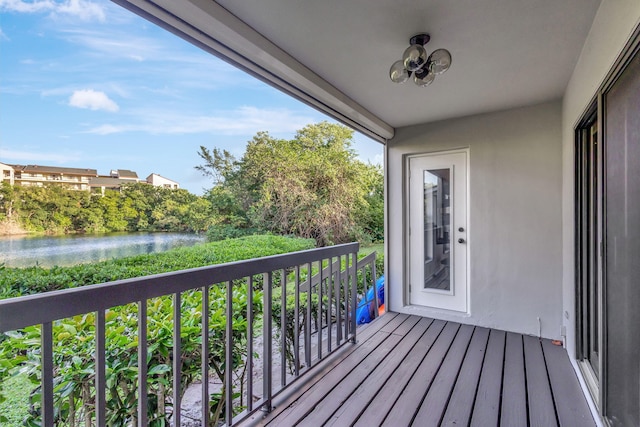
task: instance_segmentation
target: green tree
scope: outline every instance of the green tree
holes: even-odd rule
[[[2,181],[0,184],[0,220],[11,219],[13,215],[13,211],[15,202],[15,195],[14,188],[6,181]]]
[[[215,149],[210,151],[202,146],[199,155],[206,162],[196,168],[213,179],[213,186],[207,196],[213,205],[213,210],[222,218],[219,223],[267,230],[279,234],[291,234],[307,238],[314,238],[319,245],[327,245],[357,239],[378,239],[377,214],[368,213],[372,206],[381,207],[382,181],[380,169],[360,162],[352,148],[353,131],[345,126],[324,122],[307,126],[297,132],[293,140],[275,139],[266,132],[259,132],[248,142],[245,153],[240,160],[235,160],[229,153]]]
[[[4,226],[14,221],[27,231],[43,232],[54,234],[81,232],[146,231],[205,231],[214,221],[210,202],[208,198],[196,196],[183,189],[173,190],[140,183],[125,185],[121,190],[106,190],[104,194],[73,190],[59,185],[42,186],[10,186],[7,182],[0,185],[0,221]]]

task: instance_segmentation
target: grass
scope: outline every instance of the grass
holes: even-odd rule
[[[384,243],[374,243],[376,244],[366,245],[367,246],[362,245],[360,248],[359,253],[365,256],[368,255],[373,252],[377,252],[377,255],[382,256],[384,255]]]
[[[1,423],[3,427],[21,427],[23,420],[28,413],[29,405],[29,395],[32,385],[26,375],[20,374],[8,378],[2,383],[2,387],[6,400],[0,403],[0,414],[8,419],[5,423]]]

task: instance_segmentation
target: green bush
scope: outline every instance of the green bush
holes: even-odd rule
[[[54,346],[54,401],[57,421],[73,426],[95,417],[95,361],[93,355],[95,348],[95,314],[89,313],[54,322],[53,328]],[[131,304],[110,309],[106,313],[106,346],[107,424],[113,426],[135,425],[137,416],[137,382],[138,350],[137,305]],[[146,361],[148,372],[148,405],[149,426],[166,426],[171,414],[172,378],[173,324],[172,297],[163,297],[147,301],[148,317],[147,329],[148,349]],[[40,385],[41,381],[39,344],[41,331],[39,326],[31,326],[21,330],[7,333],[8,338],[0,344],[0,358],[7,361],[0,369],[0,374],[7,374],[16,368],[31,381],[31,399],[27,424],[36,423],[40,415]],[[182,393],[193,380],[201,377],[201,292],[183,292],[181,304]],[[210,290],[208,362],[212,373],[222,383],[227,368],[225,364],[226,288],[214,285]],[[247,321],[245,314],[248,306],[246,284],[234,285],[232,298],[234,310],[232,337],[234,358],[231,368],[235,373],[246,360]],[[214,418],[218,418],[221,412],[223,401],[214,396],[212,403]],[[252,306],[256,314],[261,312],[261,292],[255,292]]]
[[[256,235],[236,239],[178,248],[162,253],[141,255],[89,264],[85,264],[68,267],[60,267],[44,268],[40,267],[18,268],[3,268],[0,277],[0,299],[20,296],[117,280],[223,263],[303,250],[313,248],[316,243],[311,239],[300,239],[269,235]]]
[[[208,242],[214,242],[224,240],[237,238],[247,236],[260,234],[260,230],[256,228],[242,228],[229,224],[220,224],[212,226],[207,230],[206,234]]]
[[[3,415],[5,419],[1,425],[4,427],[21,427],[29,408],[29,404],[30,380],[24,375],[14,375],[3,380],[2,386],[6,391],[5,396],[6,400],[0,402],[0,420]]]
[[[243,238],[172,250],[164,253],[138,256],[73,267],[33,268],[4,268],[0,280],[0,287],[5,298],[128,278],[296,251],[312,248],[315,241],[277,236],[250,236]],[[73,426],[94,417],[95,379],[93,352],[95,348],[95,314],[89,313],[53,322],[55,380],[54,381],[56,416],[58,421]],[[137,345],[137,308],[135,303],[107,310],[106,317],[107,407],[110,426],[135,424],[136,411]],[[147,357],[150,425],[161,426],[168,425],[172,387],[171,373],[173,338],[173,303],[170,296],[148,300],[148,352]],[[17,372],[28,377],[31,383],[28,425],[35,425],[40,409],[40,326],[33,326],[0,335],[0,394],[6,394],[6,379]],[[201,293],[197,291],[183,292],[181,302],[182,390],[200,375]],[[249,303],[257,314],[256,321],[260,321],[262,295],[259,283],[255,286],[254,301],[247,301],[246,281],[240,280],[233,284],[233,370],[243,372],[242,366],[246,359],[247,320],[245,314]],[[212,373],[222,380],[226,369],[224,358],[226,289],[215,284],[210,290],[209,365]],[[215,394],[211,402],[214,419],[222,413],[224,400]],[[0,422],[8,422],[1,413]]]

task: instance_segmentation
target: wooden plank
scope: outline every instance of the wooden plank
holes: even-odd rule
[[[385,362],[393,358],[392,354],[400,353],[398,357],[403,358],[413,345],[420,334],[416,335],[410,333],[402,335],[394,333],[392,338],[397,339],[394,344],[391,338],[387,340],[381,348],[375,350],[365,363],[358,365],[355,369],[350,372],[327,394],[323,398],[299,425],[313,427],[317,426],[320,421],[324,422],[330,418],[339,409],[343,402],[349,398],[373,372],[378,371],[381,367],[386,366]],[[405,325],[410,325],[412,331],[420,319],[416,316],[411,316],[403,325],[397,329],[404,329]],[[410,335],[413,341],[406,340]]]
[[[382,332],[389,333],[394,333],[394,332],[403,322],[407,320],[410,316],[406,314],[397,314],[395,318],[390,321],[385,325],[378,329]]]
[[[489,339],[486,352],[474,405],[470,426],[475,427],[495,426],[498,425],[501,400],[503,368],[506,333],[502,331],[490,330]]]
[[[558,420],[561,427],[596,427],[574,371],[564,350],[543,339],[541,346],[538,338],[477,327],[469,338],[464,331],[472,327],[454,323],[388,313],[358,331],[359,344],[345,346],[306,374],[276,399],[280,399],[274,411],[263,419],[258,413],[240,425],[325,425],[330,426],[413,425],[486,426],[509,425],[554,426]],[[464,340],[469,344],[465,355]]]
[[[416,371],[415,367],[420,365],[428,353],[445,326],[446,322],[439,320],[435,320],[407,356],[398,368],[391,375],[388,379],[384,387],[384,392],[378,393],[376,395],[365,408],[354,409],[359,417],[354,425],[361,427],[365,427],[377,425],[384,419]]]
[[[524,362],[523,347],[522,336],[508,331],[506,340],[504,366],[503,387],[503,396],[501,408],[501,425],[513,427],[527,427],[528,414],[527,413],[527,401],[525,381]]]
[[[527,390],[529,410],[529,423],[530,427],[550,427],[557,426],[557,420],[546,367],[542,350],[540,339],[530,336],[523,336],[527,385]]]
[[[469,325],[462,325],[451,347],[419,409],[412,424],[417,426],[426,427],[436,427],[440,425],[440,422],[446,410],[448,402],[461,369],[462,364],[470,344],[471,339],[474,332],[474,327]]]
[[[469,425],[483,364],[486,352],[490,329],[476,327],[474,334],[468,349],[453,392],[441,424],[443,426],[465,426]]]
[[[545,359],[559,423],[561,427],[591,427],[596,425],[574,370],[570,362],[566,351],[562,347],[553,345],[550,340],[544,339],[542,343],[543,354]]]
[[[363,342],[370,338],[377,332],[397,317],[399,316],[399,313],[387,312],[382,316],[375,318],[371,323],[358,327],[357,334],[357,339],[359,342]]]
[[[404,337],[406,335],[411,331],[421,318],[417,316],[408,316],[406,320],[391,332],[393,334],[399,335]],[[388,328],[383,328],[386,329]]]
[[[261,426],[265,425],[293,404],[321,378],[329,373],[339,365],[345,363],[355,366],[373,348],[385,339],[388,334],[383,333],[378,334],[379,330],[397,317],[397,313],[389,312],[377,318],[365,327],[358,329],[358,344],[346,344],[339,350],[325,358],[322,364],[314,367],[309,371],[303,373],[301,378],[289,385],[283,396],[279,396],[274,399],[274,407],[271,413],[265,414],[261,412],[256,412],[241,423],[241,425]]]
[[[382,425],[392,427],[409,425],[414,417],[416,411],[439,369],[460,327],[460,324],[448,322],[429,352],[415,371],[411,379],[386,417]]]
[[[335,425],[340,426],[353,424],[360,414],[361,410],[369,407],[369,403],[376,395],[381,394],[388,398],[388,391],[385,387],[391,374],[395,372],[400,364],[404,363],[408,355],[418,343],[433,321],[434,320],[422,317],[408,334],[406,334],[400,343],[384,361],[377,366],[373,372],[368,373],[365,379],[358,386],[352,386],[353,390],[352,394],[346,399],[342,403],[325,424],[325,427]],[[329,397],[332,400],[336,398],[334,390]]]
[[[331,403],[335,392],[336,400],[353,390],[354,384],[350,384],[351,380],[357,385],[368,372],[372,371],[401,340],[401,336],[379,332],[380,335],[388,336],[382,343],[374,348],[358,363],[354,366],[345,366],[339,365],[326,376],[321,379],[301,397],[300,402],[292,406],[271,421],[270,425],[283,426],[303,425],[315,427],[322,424],[331,414],[333,410],[328,414],[324,413],[316,417],[312,414],[318,409],[323,413],[323,406]],[[332,397],[326,401],[322,400],[330,393]],[[347,377],[350,381],[344,381]]]
[[[324,371],[322,375],[314,378],[313,383],[309,384],[304,391],[298,392],[295,400],[288,402],[286,407],[280,406],[282,410],[279,411],[279,415],[273,414],[268,418],[268,423],[274,425],[280,425],[282,417],[296,416],[300,417],[314,408],[309,406],[314,404],[315,400],[320,396],[326,384],[334,386],[349,372],[361,364],[373,351],[381,346],[396,328],[400,327],[405,321],[411,321],[411,316],[400,314],[396,314],[387,322],[382,322],[376,325],[381,329],[376,328],[369,331],[372,337],[363,343],[357,345],[357,349],[350,357],[337,364],[329,371]],[[306,405],[307,408],[303,411],[300,409]],[[384,329],[390,332],[383,332],[382,329]],[[372,322],[372,327],[375,323],[376,322]]]

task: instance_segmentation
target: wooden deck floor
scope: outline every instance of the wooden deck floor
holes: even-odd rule
[[[412,316],[388,313],[358,332],[358,344],[348,344],[293,384],[274,403],[274,410],[264,417],[258,413],[241,425],[298,426],[482,426],[567,426],[586,427],[595,425],[565,350],[547,340],[507,332]]]

